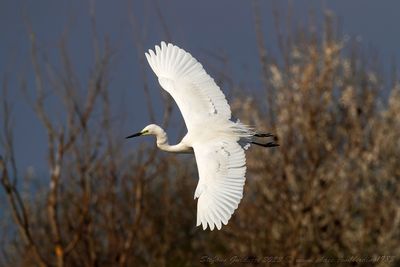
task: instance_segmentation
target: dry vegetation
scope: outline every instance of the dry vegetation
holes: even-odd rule
[[[61,49],[62,71],[55,73],[50,64],[37,55],[38,49],[32,38],[32,60],[36,75],[35,93],[29,99],[47,134],[49,177],[22,177],[15,167],[10,111],[6,95],[2,96],[2,144],[0,168],[2,192],[7,198],[10,216],[2,223],[1,266],[198,266],[204,264],[228,265],[230,261],[254,264],[261,260],[278,262],[270,265],[299,266],[314,265],[317,260],[325,261],[318,266],[348,266],[351,258],[357,265],[395,266],[399,264],[400,242],[400,84],[384,82],[373,61],[362,56],[359,47],[347,48],[334,29],[334,23],[328,15],[323,33],[319,35],[306,29],[298,29],[290,36],[278,36],[283,59],[274,61],[266,51],[258,19],[256,22],[265,96],[261,93],[253,97],[236,96],[231,102],[234,113],[244,121],[266,130],[274,130],[279,136],[281,147],[267,150],[254,147],[247,152],[248,170],[244,199],[228,225],[220,231],[204,231],[195,227],[196,203],[193,199],[197,173],[194,161],[189,158],[159,153],[152,147],[142,147],[137,151],[126,153],[120,140],[114,136],[109,108],[107,75],[112,52],[106,47],[98,50],[90,81],[84,90],[77,87],[74,72],[65,50]],[[56,96],[63,110],[63,121],[54,120],[44,95],[50,90]],[[388,101],[380,97],[383,86],[391,87]]]

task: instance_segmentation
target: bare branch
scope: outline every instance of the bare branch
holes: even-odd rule
[[[139,27],[139,22],[138,24],[137,19],[133,13],[131,12],[129,16],[131,27],[132,25],[132,31],[135,45],[138,53],[137,54],[139,58],[140,70],[140,76],[142,77],[143,85],[143,89],[146,99],[146,105],[148,109],[148,114],[150,121],[154,122],[155,120],[155,116],[152,102],[151,97],[149,91],[149,87],[146,74],[146,67],[147,65],[145,57],[143,52],[144,50],[142,34]],[[132,10],[132,8],[129,9]]]
[[[260,9],[260,5],[259,0],[253,0],[253,11],[255,23],[256,39],[259,55],[259,57],[262,69],[262,79],[267,96],[268,108],[268,115],[269,121],[274,128],[274,124],[275,126],[274,119],[275,118],[274,111],[274,98],[275,100],[273,88],[268,85],[269,73],[268,62],[267,51],[265,47],[264,35],[263,30]]]
[[[9,105],[7,91],[7,82],[5,78],[3,85],[3,99],[2,103],[3,109],[3,119],[4,123],[3,125],[4,135],[5,161],[0,154],[0,162],[1,184],[5,191],[7,196],[7,199],[11,208],[13,218],[25,243],[27,244],[32,251],[35,258],[39,266],[48,266],[40,253],[38,248],[32,237],[30,229],[29,217],[24,203],[17,188],[17,179],[18,175],[16,165],[13,142],[13,135],[11,122],[11,112]],[[7,163],[9,162],[13,170],[14,178],[11,183],[10,178],[7,168]]]

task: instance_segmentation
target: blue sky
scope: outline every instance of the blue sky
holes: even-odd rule
[[[45,169],[46,163],[45,153],[46,143],[44,132],[32,110],[27,104],[19,88],[21,78],[27,79],[28,89],[33,91],[33,76],[30,61],[28,36],[26,26],[28,21],[36,35],[41,49],[47,53],[50,61],[57,65],[59,61],[57,49],[61,36],[67,36],[69,53],[78,74],[84,85],[89,75],[93,59],[89,13],[90,3],[94,3],[99,37],[107,35],[116,48],[117,53],[112,66],[110,90],[115,109],[122,103],[129,118],[123,128],[118,130],[122,136],[143,128],[150,121],[147,116],[140,74],[137,53],[134,44],[134,36],[130,22],[130,16],[136,16],[141,30],[145,33],[144,46],[150,49],[166,37],[154,7],[154,1],[137,0],[109,1],[104,0],[94,1],[70,0],[59,1],[49,0],[1,0],[0,5],[0,31],[2,35],[0,45],[0,72],[2,79],[8,77],[10,94],[13,105],[16,153],[19,166],[23,169],[31,165],[38,169]],[[158,0],[159,6],[170,32],[173,42],[189,51],[207,67],[218,63],[209,56],[208,52],[217,54],[223,52],[230,60],[231,72],[237,77],[237,81],[244,81],[252,88],[258,87],[260,70],[258,63],[251,1],[235,0],[208,0],[198,1],[176,0]],[[343,35],[357,37],[364,47],[372,46],[379,52],[385,71],[389,71],[391,62],[400,60],[400,21],[398,13],[400,9],[400,0],[352,0],[318,1],[314,0],[270,1],[260,1],[267,48],[273,56],[277,51],[275,44],[272,10],[275,5],[282,14],[287,13],[290,2],[295,20],[306,22],[310,9],[316,13],[317,18],[321,18],[324,10],[329,9],[338,17]],[[159,88],[151,70],[147,68],[148,77],[151,83],[151,93],[157,107],[157,123],[162,121],[162,105]],[[172,128],[182,124],[179,120],[172,124]],[[209,73],[214,74],[210,68]]]

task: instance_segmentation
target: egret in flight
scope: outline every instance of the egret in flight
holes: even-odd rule
[[[208,75],[199,62],[189,53],[174,45],[161,42],[161,46],[155,46],[155,51],[149,50],[145,55],[150,66],[157,76],[161,87],[171,95],[177,104],[183,116],[188,131],[179,144],[173,145],[169,144],[167,135],[161,127],[155,124],[148,125],[141,131],[126,138],[148,135],[154,135],[159,149],[169,152],[178,153],[194,153],[197,164],[199,176],[199,181],[193,197],[198,198],[197,207],[197,227],[201,224],[204,230],[209,226],[212,231],[215,227],[221,230],[222,224],[226,225],[242,199],[246,168],[245,150],[250,144],[254,144],[266,147],[273,147],[279,145],[274,141],[264,143],[256,142],[254,138],[275,137],[271,134],[260,134],[238,121],[231,121],[231,110],[223,93],[212,78]]]

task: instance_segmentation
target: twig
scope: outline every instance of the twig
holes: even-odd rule
[[[40,253],[38,248],[32,237],[30,229],[29,218],[25,205],[19,192],[16,187],[17,185],[17,173],[14,150],[13,143],[13,135],[10,121],[11,119],[11,112],[8,101],[7,92],[7,82],[4,80],[3,87],[3,100],[2,102],[4,123],[3,125],[5,145],[5,157],[10,163],[13,169],[14,179],[11,183],[7,167],[7,161],[6,163],[0,154],[0,164],[1,182],[2,186],[5,190],[9,204],[10,204],[13,218],[17,225],[23,239],[31,249],[36,260],[39,266],[47,266],[47,263]]]
[[[255,27],[257,44],[259,55],[259,57],[262,69],[262,79],[267,96],[269,121],[270,121],[271,125],[275,126],[274,119],[274,96],[273,87],[270,87],[268,81],[269,76],[268,63],[267,51],[265,47],[264,35],[263,33],[261,16],[260,11],[260,7],[259,0],[253,0],[253,10],[255,22]]]
[[[149,91],[149,87],[148,82],[146,76],[146,60],[144,54],[144,48],[143,44],[142,35],[140,31],[139,24],[136,18],[132,12],[131,12],[129,17],[130,19],[130,23],[132,27],[132,29],[134,41],[139,59],[140,67],[140,74],[142,78],[143,82],[143,89],[145,96],[146,100],[146,104],[148,111],[149,118],[151,122],[155,122],[155,115],[151,98]]]

